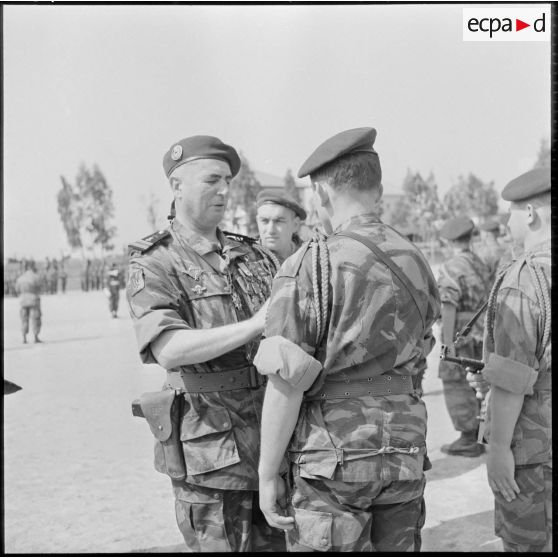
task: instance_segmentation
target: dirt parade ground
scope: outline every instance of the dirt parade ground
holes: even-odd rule
[[[4,299],[4,377],[22,386],[23,390],[4,398],[4,552],[9,553],[122,553],[179,552],[184,549],[174,516],[173,498],[169,479],[153,470],[152,437],[145,420],[131,416],[130,402],[143,392],[158,390],[164,381],[164,371],[156,365],[143,366],[138,357],[133,329],[122,292],[118,320],[110,317],[106,298],[101,291],[85,293],[73,291],[66,294],[42,296],[43,344],[21,344],[18,300]],[[427,514],[423,537],[423,552],[501,552],[501,543],[493,533],[493,500],[486,478],[485,458],[448,457],[440,452],[440,446],[457,438],[446,410],[437,371],[438,345],[430,358],[425,384],[425,398],[429,415],[428,448],[433,467],[427,474],[426,502]]]

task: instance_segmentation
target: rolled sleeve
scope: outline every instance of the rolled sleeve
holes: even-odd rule
[[[254,363],[261,375],[277,375],[294,387],[302,391],[308,390],[318,376],[322,368],[321,363],[292,342],[281,336],[274,336],[261,341]]]
[[[538,375],[537,371],[519,362],[492,353],[488,356],[488,360],[482,372],[483,378],[491,384],[491,385],[518,395],[529,395],[533,394],[533,387]]]
[[[140,357],[143,363],[158,363],[151,351],[151,344],[165,331],[191,328],[181,316],[179,312],[179,302],[178,295],[169,282],[168,275],[165,270],[154,265],[149,266],[133,263],[130,268],[130,277],[127,287],[127,297],[136,335]]]
[[[447,266],[442,265],[440,269],[440,274],[437,281],[441,303],[448,303],[458,307],[462,296],[462,290],[457,277],[449,270]]]

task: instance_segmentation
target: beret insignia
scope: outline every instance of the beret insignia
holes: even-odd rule
[[[177,161],[181,159],[183,151],[183,149],[181,145],[177,144],[172,148],[171,155],[172,160]]]

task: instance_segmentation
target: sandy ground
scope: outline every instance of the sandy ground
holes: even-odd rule
[[[106,299],[101,292],[70,292],[65,295],[43,296],[43,344],[21,344],[19,327],[18,301],[10,298],[4,300],[4,373],[6,378],[22,386],[23,390],[4,398],[4,552],[9,553],[80,553],[178,552],[184,549],[174,518],[173,500],[169,480],[152,468],[152,438],[145,421],[131,415],[130,402],[143,392],[160,389],[165,373],[156,365],[142,366],[137,355],[134,334],[122,296],[119,320],[110,319]],[[439,450],[440,445],[455,438],[445,406],[437,373],[437,352],[435,348],[425,382],[425,399],[429,413],[428,447],[433,466],[426,489],[427,517],[423,535],[423,551],[452,552],[492,552],[501,550],[500,542],[493,533],[493,502],[486,480],[484,458],[469,459],[444,456]]]

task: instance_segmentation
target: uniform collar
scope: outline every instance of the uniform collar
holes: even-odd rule
[[[191,248],[196,251],[199,255],[204,256],[213,252],[220,252],[225,244],[226,240],[219,228],[217,228],[217,237],[219,242],[211,241],[205,237],[194,231],[189,227],[176,219],[174,219],[171,225],[171,227],[180,238]]]
[[[545,251],[549,251],[551,248],[551,239],[547,239],[532,246],[525,252],[528,253],[537,253]]]
[[[376,212],[368,212],[353,216],[346,220],[336,227],[333,234],[337,233],[352,227],[357,226],[382,223],[381,222],[378,215]]]

